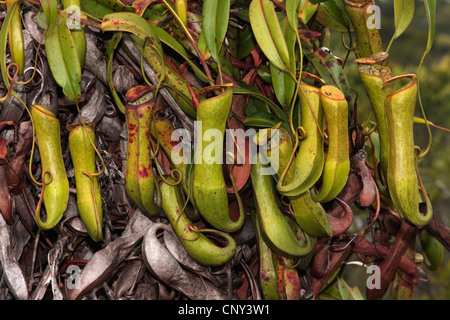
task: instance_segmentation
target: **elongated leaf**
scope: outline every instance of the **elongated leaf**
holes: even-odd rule
[[[66,23],[68,17],[68,13],[65,9],[57,17],[47,31],[45,44],[49,65],[53,76],[55,80],[62,88],[65,95],[72,101],[77,101],[81,93],[80,85],[81,77],[81,67],[79,62],[78,55],[70,30],[67,28]]]
[[[316,11],[318,7],[318,4],[313,4],[308,0],[301,0],[299,5],[298,12],[298,16],[302,22],[302,23],[306,24],[309,21]]]
[[[56,0],[41,0],[41,5],[45,15],[47,23],[47,27],[53,24],[58,15],[58,1]]]
[[[116,32],[110,40],[106,49],[107,63],[107,81],[114,101],[118,109],[125,115],[125,107],[120,98],[114,86],[113,79],[112,71],[113,64],[114,52],[122,37],[122,32]]]
[[[364,300],[364,299],[358,287],[357,286],[353,287],[350,287],[345,281],[345,280],[340,277],[338,277],[338,287],[342,300]]]
[[[414,15],[415,6],[414,5],[414,0],[394,0],[395,27],[396,29],[394,36],[396,38],[400,36],[406,29],[410,23]]]
[[[305,0],[286,0],[286,12],[287,18],[289,22],[290,27],[295,31],[297,30],[298,26],[298,18],[297,14],[300,4],[300,2],[305,2]]]
[[[315,19],[323,25],[331,29],[343,32],[352,31],[353,27],[345,10],[343,6],[342,1],[329,0],[322,3],[317,7]],[[314,1],[310,0],[312,3]]]
[[[318,72],[320,76],[327,84],[336,86],[343,92],[347,100],[350,101],[351,92],[349,83],[346,75],[342,68],[341,64],[339,62],[332,54],[321,49],[319,49],[313,52],[305,52],[308,59],[314,66],[314,67]]]
[[[290,61],[290,67],[289,65],[290,74],[288,72],[279,69],[271,63],[270,65],[270,69],[272,80],[273,88],[279,102],[284,108],[288,107],[293,96],[294,96],[296,84],[294,80],[290,75],[291,73],[293,76],[296,72],[296,65],[295,48],[297,40],[296,33],[293,29],[288,26],[288,20],[285,15],[280,21],[280,24],[282,28],[287,46],[288,46]]]
[[[210,82],[210,80],[197,66],[191,59],[191,56],[184,47],[162,28],[152,25],[149,26],[153,29],[154,34],[158,37],[161,42],[168,46],[182,56],[185,60],[191,67],[194,72],[200,80],[206,83]]]
[[[428,54],[428,53],[431,49],[432,45],[434,41],[435,33],[435,26],[436,4],[436,0],[424,0],[424,4],[425,6],[427,19],[429,27],[427,44],[425,53],[424,55]]]
[[[247,24],[243,30],[239,32],[239,42],[237,50],[237,57],[238,59],[242,59],[248,56],[253,48],[255,47],[256,43],[254,36],[251,29]]]
[[[418,81],[417,79],[418,91],[418,99],[421,112],[426,124],[429,138],[428,145],[424,152],[421,153],[421,158],[425,156],[429,151],[431,147],[432,141],[432,135],[430,127],[426,116],[421,98],[420,83],[420,75],[423,63],[423,62],[430,51],[434,41],[435,33],[435,26],[436,4],[436,0],[424,0],[426,14],[428,25],[428,36],[427,45],[420,62],[417,75]]]
[[[243,94],[250,95],[266,103],[269,107],[273,114],[284,121],[286,121],[286,116],[281,108],[271,100],[266,97],[262,94],[258,92],[253,91],[249,89],[233,87],[232,92],[233,90],[233,94]]]
[[[116,12],[124,12],[126,11],[131,12],[135,12],[134,8],[131,7],[123,4],[118,0],[95,0],[99,5],[103,6],[112,10]],[[81,0],[81,2],[84,2],[86,0]]]
[[[249,10],[249,16],[252,29],[256,40],[261,49],[268,59],[272,63],[281,70],[288,70],[290,65],[288,48],[280,26],[278,20],[273,3],[268,0],[252,0]]]
[[[393,36],[388,46],[387,52],[389,50],[392,43],[396,39],[406,30],[413,18],[415,9],[414,0],[394,0],[394,5],[395,27],[395,31]]]
[[[117,31],[128,32],[132,33],[141,39],[141,40],[146,41],[146,39],[150,39],[151,44],[155,47],[160,54],[163,52],[161,44],[159,39],[151,26],[145,19],[138,15],[134,13],[124,12],[119,12],[106,15],[103,19],[101,26],[103,31]]]
[[[187,26],[187,0],[175,0],[175,5],[176,11],[182,23],[186,26]]]
[[[12,18],[16,9],[17,11],[20,4],[20,2],[15,2],[11,7],[6,16],[2,24],[0,32],[0,57],[1,61],[0,62],[2,78],[5,85],[9,90],[10,84],[7,72],[6,59],[6,50],[8,39],[8,31]]]
[[[131,7],[135,9],[135,13],[141,16],[142,16],[145,11],[149,5],[153,3],[156,0],[136,0],[132,3]]]
[[[281,122],[283,122],[281,126],[287,130],[289,130],[289,128],[286,122],[284,122],[279,118],[270,113],[264,112],[255,112],[245,118],[244,123],[245,126],[264,127],[272,127],[276,125]]]
[[[84,0],[80,2],[81,8],[81,10],[89,15],[98,19],[101,19],[108,14],[114,13],[114,10],[111,9],[101,5],[95,0]]]
[[[219,51],[226,34],[228,27],[230,7],[230,0],[204,0],[203,5],[203,11],[202,30],[206,44],[212,56],[215,61],[219,61],[218,56]]]

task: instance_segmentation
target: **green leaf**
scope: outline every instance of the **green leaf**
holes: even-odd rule
[[[292,28],[288,27],[288,20],[286,16],[285,16],[280,19],[280,24],[283,31],[286,43],[288,47],[290,60],[289,72],[281,70],[271,63],[270,65],[270,69],[272,80],[273,88],[276,96],[278,100],[284,109],[288,107],[295,93],[296,83],[291,76],[296,73],[296,66],[295,47],[297,42],[296,33]]]
[[[351,100],[351,91],[349,83],[346,75],[342,68],[341,64],[339,62],[332,54],[320,49],[313,52],[304,51],[307,58],[313,65],[319,74],[322,79],[329,85],[333,85],[339,88],[344,94],[348,102]]]
[[[112,73],[113,69],[113,64],[114,52],[122,37],[122,32],[116,32],[110,40],[106,49],[107,65],[107,81],[114,101],[118,109],[125,115],[125,107],[120,98],[114,86]]]
[[[102,31],[116,31],[127,32],[132,33],[141,39],[141,40],[145,41],[149,38],[151,43],[160,54],[164,53],[163,52],[162,47],[160,41],[151,25],[143,18],[135,13],[123,12],[119,12],[106,15],[103,19],[101,26]]]
[[[268,127],[266,128],[272,127],[276,125],[281,122],[282,122],[282,127],[286,129],[287,130],[289,130],[289,127],[288,127],[286,122],[284,122],[279,118],[270,113],[264,112],[255,112],[248,116],[244,119],[244,125],[247,127],[251,126],[254,127]]]
[[[237,57],[238,59],[242,59],[248,56],[253,48],[255,47],[256,43],[256,41],[251,29],[247,24],[242,31],[239,31],[239,43],[237,51]]]
[[[316,12],[318,7],[318,4],[312,4],[311,1],[307,0],[301,0],[299,5],[298,12],[298,16],[302,22],[302,23],[306,24]]]
[[[258,92],[253,91],[250,89],[243,88],[233,87],[232,92],[233,90],[233,94],[241,94],[250,95],[262,101],[267,104],[273,114],[284,121],[286,121],[286,117],[282,109],[276,104],[271,100],[266,97],[262,94]]]
[[[317,12],[315,18],[321,24],[330,29],[339,31],[344,32],[352,31],[353,27],[346,12],[343,6],[342,1],[329,0],[319,4],[317,8]]]
[[[230,0],[204,0],[203,5],[203,10],[202,31],[204,34],[206,44],[214,60],[217,62],[219,61],[219,51],[226,34],[228,27],[230,7]]]
[[[424,56],[428,54],[431,49],[432,45],[434,41],[435,33],[435,26],[436,4],[436,0],[424,0],[424,4],[425,6],[427,19],[429,27],[427,44],[426,49]]]
[[[432,135],[430,127],[428,123],[421,98],[420,83],[420,75],[423,63],[426,57],[430,51],[434,41],[435,33],[435,26],[436,4],[436,0],[424,0],[426,14],[428,25],[428,36],[427,45],[420,62],[417,75],[418,94],[418,98],[419,104],[423,119],[425,120],[428,134],[429,138],[427,148],[421,154],[420,158],[424,157],[429,151],[431,147],[432,141]]]
[[[300,4],[300,2],[305,2],[305,0],[286,0],[286,13],[289,24],[291,28],[295,31],[297,30],[298,26],[298,11]]]
[[[342,300],[342,298],[338,289],[334,286],[329,286],[328,288],[324,289],[325,290],[321,292],[318,297],[317,300]]]
[[[288,70],[290,65],[289,54],[288,48],[281,28],[279,24],[273,3],[268,0],[252,0],[249,10],[249,16],[252,29],[256,40],[261,49],[268,59],[272,63],[281,70]]]
[[[395,27],[395,31],[386,51],[388,52],[392,43],[396,39],[406,30],[413,18],[415,9],[414,0],[394,0],[394,5]]]
[[[192,60],[190,55],[185,48],[168,33],[163,29],[153,25],[149,25],[153,30],[154,34],[158,37],[160,41],[175,51],[182,56],[185,60],[191,67],[194,72],[199,78],[202,81],[206,83],[210,82],[210,80]]]
[[[102,6],[112,10],[116,12],[124,12],[126,11],[131,12],[135,12],[135,9],[130,6],[127,6],[123,4],[118,0],[95,0],[98,4]],[[86,0],[81,0],[81,2],[84,2]]]
[[[53,24],[58,15],[58,1],[56,0],[41,0],[41,5],[45,15],[47,23],[47,27]]]
[[[186,26],[187,26],[187,0],[175,0],[175,8],[177,13],[179,17],[181,22]]]
[[[6,59],[6,51],[8,40],[8,30],[10,26],[11,21],[15,11],[20,4],[20,2],[15,2],[11,7],[3,21],[2,26],[0,32],[0,56],[1,60],[0,62],[2,78],[5,85],[8,90],[10,88],[10,84],[7,72]]]
[[[81,78],[81,67],[79,62],[78,55],[70,30],[67,28],[66,23],[68,16],[67,10],[63,10],[49,27],[46,36],[45,43],[45,47],[50,68],[53,76],[58,85],[62,87],[64,93],[71,101],[78,101],[79,97],[81,94],[80,84]]]
[[[364,300],[364,299],[358,287],[357,286],[353,287],[351,287],[340,277],[338,277],[337,282],[338,287],[342,300]]]

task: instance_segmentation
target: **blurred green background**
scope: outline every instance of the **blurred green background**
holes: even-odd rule
[[[450,35],[449,31],[450,9],[450,1],[437,0],[435,39],[431,51],[424,61],[420,77],[420,92],[426,115],[429,121],[446,128],[450,128]],[[450,132],[431,127],[433,142],[431,150],[419,163],[421,175],[431,199],[435,213],[444,224],[450,227],[450,216],[447,212],[450,206]],[[392,43],[389,53],[389,62],[394,76],[412,73],[417,75],[420,61],[427,43],[428,27],[423,0],[415,0],[415,12],[413,20],[406,31]],[[428,278],[424,281],[420,281],[415,290],[414,299],[431,299],[450,300],[450,253],[445,250],[443,263],[438,270],[431,272],[421,265]],[[345,67],[345,71],[352,87],[356,89],[359,95],[358,104],[358,113],[360,122],[366,120],[370,113],[371,107],[364,89],[361,84],[357,70],[357,64],[352,62],[356,57],[351,53]],[[380,32],[385,49],[389,43],[394,32],[394,12],[392,0],[378,0],[374,2],[381,8],[381,27]],[[348,266],[344,272],[344,277],[350,286],[358,286],[361,292],[365,293],[365,281],[369,275],[364,268],[356,266]],[[330,49],[335,55],[345,59],[347,52],[342,46],[340,32],[332,32],[331,36]],[[428,142],[428,135],[425,125],[415,124],[415,143],[424,151]],[[416,108],[416,116],[422,117],[418,102]],[[385,299],[391,298],[387,293]],[[359,219],[366,219],[365,215]],[[417,249],[420,253],[420,244]]]

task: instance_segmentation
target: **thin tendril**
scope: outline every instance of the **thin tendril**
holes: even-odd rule
[[[31,82],[34,78],[36,73],[38,60],[39,52],[41,46],[47,32],[48,28],[46,28],[39,42],[38,46],[36,50],[35,61],[33,69],[33,72],[29,80],[22,82],[16,82],[16,84],[23,85],[25,85]],[[12,80],[9,74],[7,72],[9,80]],[[12,85],[14,83],[11,83],[11,87]]]

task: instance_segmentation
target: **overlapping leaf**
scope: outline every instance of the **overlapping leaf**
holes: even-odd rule
[[[289,53],[287,45],[272,2],[268,0],[253,0],[250,5],[249,12],[250,23],[256,40],[261,49],[268,59],[272,63],[278,68],[282,70],[288,70],[290,65]]]
[[[225,37],[228,27],[230,7],[230,0],[205,0],[203,3],[203,11],[202,30],[206,44],[212,56],[215,61],[219,61],[218,55],[223,41]]]
[[[415,7],[414,0],[394,0],[395,31],[393,36],[389,44],[387,51],[389,51],[389,49],[394,40],[398,38],[407,28],[412,20],[414,15]]]
[[[46,36],[45,46],[50,69],[55,80],[62,88],[65,95],[73,101],[78,101],[79,97],[81,94],[80,84],[81,78],[81,69],[76,48],[70,30],[67,28],[66,23],[68,16],[68,12],[65,10],[61,12],[48,29]]]
[[[127,32],[132,33],[138,37],[143,41],[149,40],[152,46],[154,46],[156,50],[162,54],[163,50],[159,38],[156,34],[151,26],[145,19],[134,13],[124,12],[117,12],[105,16],[101,25],[102,31],[114,31]]]
[[[53,24],[58,15],[58,1],[56,0],[41,0],[40,2],[46,18],[47,26],[49,26]]]
[[[7,72],[6,59],[6,51],[8,39],[8,30],[13,16],[15,11],[19,9],[20,3],[21,2],[17,1],[11,7],[4,20],[3,21],[2,26],[0,32],[0,59],[1,59],[0,63],[2,78],[5,85],[8,90],[10,85]]]

